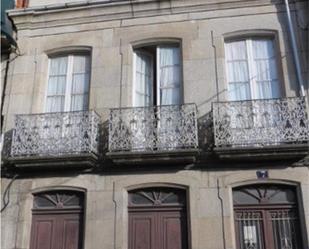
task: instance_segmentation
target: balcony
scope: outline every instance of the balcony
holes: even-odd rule
[[[11,156],[10,161],[14,163],[16,167],[33,166],[31,167],[40,166],[78,166],[87,167],[94,166],[96,162],[98,153],[98,131],[100,119],[98,115],[92,111],[81,111],[77,112],[51,113],[23,115],[16,115],[15,122],[15,128],[13,132],[11,152]]]
[[[294,97],[294,98],[258,100],[213,103],[213,115],[215,146],[215,151],[222,157],[230,158],[234,157],[238,158],[251,156],[253,159],[272,156],[281,158],[286,157],[294,157],[306,155],[308,151],[309,130],[308,111],[306,107],[307,98],[303,97]]]
[[[183,105],[159,106],[145,107],[127,108],[111,109],[109,123],[109,151],[107,154],[116,164],[120,164],[167,163],[180,163],[193,162],[198,151],[197,120],[197,112],[195,104],[185,104]]]

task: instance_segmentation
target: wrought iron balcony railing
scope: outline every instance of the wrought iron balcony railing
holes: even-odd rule
[[[99,137],[98,127],[100,119],[96,113],[92,111],[79,111],[77,112],[49,113],[24,115],[16,115],[15,122],[15,129],[13,133],[11,156],[15,158],[21,157],[36,156],[41,157],[70,155],[75,154],[80,155],[84,153],[98,153],[98,135]]]
[[[290,143],[301,143],[308,142],[309,138],[309,126],[308,115],[306,107],[306,97],[296,97],[294,98],[275,99],[223,102],[213,103],[213,114],[215,145],[218,147],[225,147],[232,146],[237,147],[275,145]]]
[[[109,130],[109,152],[136,151],[144,152],[151,151],[168,151],[180,149],[191,149],[198,147],[197,127],[197,113],[195,104],[186,104],[182,105],[159,106],[147,107],[125,108],[113,109],[110,111]]]

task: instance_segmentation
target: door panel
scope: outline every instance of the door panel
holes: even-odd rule
[[[30,249],[80,249],[80,236],[81,214],[34,214],[32,224],[32,233]]]
[[[40,217],[42,218],[37,218],[32,225],[32,228],[31,249],[52,249],[54,246],[53,234],[55,233],[56,220],[54,218]]]
[[[160,236],[161,240],[158,240],[162,242],[162,244],[159,249],[186,249],[187,247],[186,234],[187,234],[186,229],[186,224],[184,216],[181,212],[177,211],[175,212],[169,212],[159,213],[160,224],[160,228],[159,231],[161,232]]]
[[[187,240],[186,221],[185,214],[180,211],[162,211],[155,210],[148,212],[139,212],[129,213],[129,249],[187,249]]]
[[[155,233],[156,223],[155,214],[151,212],[149,213],[138,213],[130,214],[129,217],[129,249],[155,249],[155,237],[156,231]]]
[[[63,225],[64,229],[63,234],[63,244],[62,249],[78,249],[79,247],[80,235],[79,237],[80,231],[80,217],[79,218],[78,216],[74,218],[74,217],[67,219],[63,219]]]
[[[128,234],[129,238],[129,249],[187,249],[188,247],[186,207],[186,191],[182,189],[178,189],[165,187],[151,187],[147,188],[133,190],[129,192],[128,204],[129,212],[129,230]]]

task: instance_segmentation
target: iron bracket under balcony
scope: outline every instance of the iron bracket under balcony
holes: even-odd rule
[[[232,159],[261,160],[278,159],[301,158],[308,155],[309,147],[309,124],[307,104],[308,99],[305,97],[295,97],[293,98],[256,100],[241,101],[221,102],[213,103],[213,116],[215,143],[215,153],[222,159]]]
[[[11,152],[9,162],[19,168],[26,167],[36,167],[40,168],[55,167],[64,169],[77,168],[89,168],[97,165],[98,155],[98,145],[99,127],[100,117],[93,111],[78,111],[76,112],[48,113],[24,115],[16,115],[15,120],[15,128],[13,132]]]
[[[145,164],[186,164],[194,162],[199,151],[198,146],[197,123],[197,112],[195,104],[186,104],[182,105],[159,106],[145,107],[139,107],[111,109],[109,123],[109,151],[106,155],[112,159],[115,164],[126,164],[130,165]]]

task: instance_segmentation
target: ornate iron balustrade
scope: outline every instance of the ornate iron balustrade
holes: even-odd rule
[[[79,111],[77,112],[49,113],[24,115],[16,115],[15,120],[15,128],[13,135],[11,153],[11,157],[44,156],[58,156],[71,154],[98,153],[98,146],[99,126],[100,118],[94,111]]]
[[[301,143],[308,142],[309,138],[309,126],[308,115],[306,107],[306,97],[296,97],[294,98],[259,100],[224,102],[213,103],[213,114],[214,128],[215,144],[217,147],[234,146],[254,146],[275,145],[287,143]]]
[[[198,148],[197,123],[197,113],[195,104],[185,104],[183,105],[157,106],[151,107],[122,108],[116,109],[111,109],[110,113],[109,128],[109,152],[130,151],[161,151],[181,149]]]

